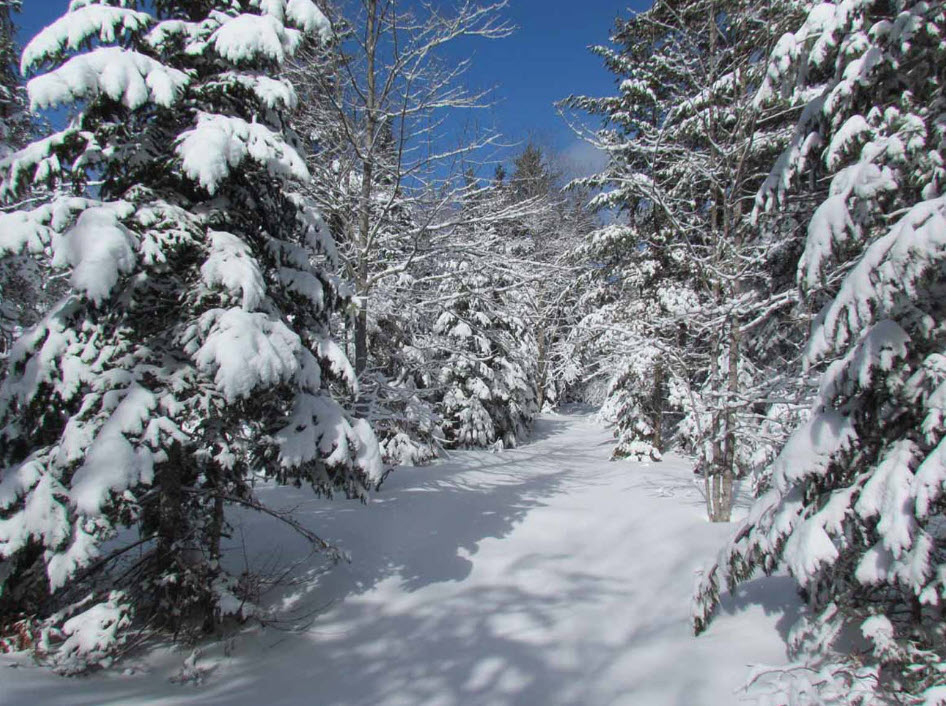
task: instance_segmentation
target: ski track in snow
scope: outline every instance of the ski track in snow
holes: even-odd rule
[[[785,632],[799,607],[790,580],[778,577],[754,580],[724,602],[722,613],[704,636],[692,637],[688,603],[698,570],[716,554],[732,527],[707,524],[702,495],[687,461],[673,456],[653,465],[607,461],[614,440],[585,414],[540,417],[533,439],[521,448],[496,454],[484,451],[456,452],[448,460],[428,467],[397,469],[367,508],[354,502],[316,500],[307,489],[265,488],[259,492],[266,502],[295,509],[304,522],[351,553],[353,562],[327,570],[315,559],[296,568],[300,581],[271,597],[297,618],[296,630],[247,628],[235,635],[225,656],[223,642],[204,647],[195,664],[205,674],[201,684],[174,684],[191,648],[156,648],[108,673],[67,680],[33,666],[25,655],[0,656],[0,703],[32,705],[144,704],[373,706],[377,704],[419,706],[535,704],[720,706],[739,703],[749,665],[785,663]],[[230,566],[289,567],[306,546],[265,517],[236,514]]]

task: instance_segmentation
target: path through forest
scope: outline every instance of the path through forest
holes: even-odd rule
[[[204,649],[195,660],[195,670],[181,669],[191,650],[156,650],[129,663],[127,672],[65,680],[35,668],[22,656],[0,658],[0,704],[170,704],[370,706],[381,704],[444,706],[467,704],[697,706],[735,704],[750,663],[784,663],[784,617],[798,606],[787,579],[759,579],[723,606],[726,613],[700,638],[692,637],[687,614],[696,572],[715,552],[730,528],[706,523],[702,496],[686,461],[672,457],[662,463],[607,462],[612,439],[585,414],[541,417],[533,440],[519,449],[500,453],[465,451],[431,467],[398,469],[369,506],[313,499],[304,489],[266,488],[267,500],[294,507],[304,522],[349,551],[353,561],[326,572],[316,561],[295,566],[296,581],[268,597],[296,621],[241,631],[229,642]],[[229,561],[274,571],[291,568],[303,544],[255,514],[238,516]],[[202,683],[172,684],[171,679],[201,672]]]

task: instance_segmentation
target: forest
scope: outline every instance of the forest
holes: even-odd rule
[[[575,175],[547,143],[480,121],[497,97],[469,78],[479,44],[518,41],[512,0],[63,0],[0,0],[0,665],[0,703],[183,703],[250,667],[257,676],[293,651],[239,649],[281,629],[324,667],[316,679],[301,660],[275,698],[207,692],[199,703],[454,704],[899,704],[946,705],[946,3],[941,0],[667,0],[600,16],[598,43],[589,48],[610,91],[576,91],[545,107],[602,159],[593,173]],[[638,627],[609,640],[614,605],[639,592],[673,619],[666,645]],[[720,694],[674,685],[674,652],[722,652]],[[526,582],[503,584],[502,552],[537,563]],[[52,19],[24,38],[18,23],[42,4]],[[442,683],[421,665],[477,654],[469,671],[441,663]],[[371,642],[410,652],[412,661],[384,661]],[[158,691],[121,692],[142,671]],[[354,632],[344,645],[319,636],[320,627]],[[657,643],[652,674],[631,665]],[[601,669],[579,669],[594,639]],[[448,587],[481,591],[481,600],[444,596]],[[482,626],[501,619],[516,627],[498,636]],[[387,611],[399,611],[383,641],[378,631]],[[672,566],[654,563],[654,550],[680,559]]]

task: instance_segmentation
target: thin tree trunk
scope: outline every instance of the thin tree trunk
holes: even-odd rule
[[[652,447],[661,453],[663,452],[662,435],[662,423],[664,400],[662,391],[664,370],[662,365],[658,364],[655,369],[654,375],[655,377],[651,401],[652,417],[651,422],[653,431],[652,436]]]
[[[377,0],[367,0],[366,37],[367,83],[365,111],[365,129],[362,150],[363,169],[359,209],[359,233],[356,291],[360,298],[360,305],[355,324],[355,373],[360,376],[366,369],[368,364],[367,330],[368,286],[368,263],[371,234],[371,211],[374,171],[375,134],[378,126],[377,113],[376,60],[378,11]]]
[[[179,547],[176,546],[181,534],[183,518],[182,466],[184,458],[181,442],[174,442],[168,450],[168,459],[158,470],[156,479],[159,493],[158,504],[158,528],[156,548],[156,556],[157,572],[159,576],[173,573],[176,569]],[[177,629],[179,617],[174,609],[177,602],[178,593],[173,582],[162,582],[158,589],[158,605],[164,604],[164,619],[172,629]]]
[[[208,480],[213,496],[213,503],[210,521],[207,531],[209,550],[209,567],[208,584],[205,588],[203,630],[207,633],[214,632],[218,620],[218,616],[216,595],[212,587],[214,581],[219,573],[219,567],[221,555],[221,542],[224,525],[224,501],[222,495],[224,490],[221,485],[220,467],[214,466],[212,470],[208,469]]]

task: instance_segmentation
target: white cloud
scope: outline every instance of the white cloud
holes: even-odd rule
[[[585,177],[600,171],[607,165],[608,159],[607,154],[587,141],[578,139],[560,152],[560,162],[567,179]]]

